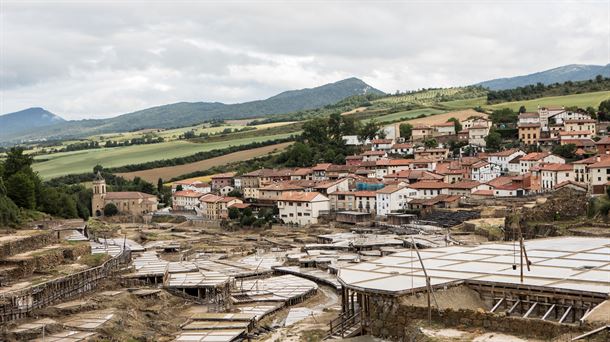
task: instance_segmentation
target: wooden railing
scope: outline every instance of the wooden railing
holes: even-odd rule
[[[329,332],[327,337],[335,336],[339,336],[342,338],[346,337],[345,334],[349,329],[361,323],[361,313],[359,309],[355,312],[350,311],[341,313],[336,319],[332,320],[329,324]]]
[[[111,276],[123,266],[131,261],[131,251],[126,249],[116,256],[106,261],[102,265],[79,272],[31,286],[13,291],[0,294],[0,323],[6,322],[18,319],[26,316],[34,310],[43,308],[59,301],[68,300],[77,296],[88,292],[96,288],[102,280],[106,279]]]

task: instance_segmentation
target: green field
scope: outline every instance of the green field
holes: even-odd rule
[[[44,179],[48,179],[64,175],[91,172],[96,163],[106,167],[116,167],[131,164],[136,164],[158,160],[168,159],[186,156],[215,149],[220,149],[232,146],[244,145],[250,143],[285,138],[291,134],[279,134],[250,138],[237,139],[229,141],[202,143],[192,143],[184,141],[176,141],[154,144],[132,146],[68,152],[37,156],[35,159],[42,159],[47,161],[33,164],[33,169],[38,172]]]
[[[422,109],[417,109],[408,111],[404,111],[380,116],[373,118],[378,122],[382,123],[395,121],[400,120],[407,120],[415,118],[421,115],[426,115],[426,116],[443,113],[444,111],[436,109],[430,108],[424,108]],[[373,119],[364,120],[365,123]]]
[[[510,108],[517,111],[521,105],[524,105],[528,111],[536,111],[538,106],[577,106],[581,108],[586,108],[587,106],[591,106],[597,109],[600,103],[605,100],[610,99],[610,91],[603,91],[599,92],[587,93],[563,96],[547,97],[523,101],[508,102],[484,106],[487,108],[493,109],[504,108]]]

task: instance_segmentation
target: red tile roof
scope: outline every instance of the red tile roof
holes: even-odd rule
[[[573,169],[573,165],[569,164],[549,163],[548,164],[544,164],[540,165],[540,170],[545,171],[553,171],[557,172],[558,171],[572,171]]]
[[[284,192],[280,198],[281,201],[296,202],[310,202],[314,200],[317,196],[321,196],[321,200],[327,199],[326,197],[317,192]]]
[[[198,198],[204,195],[202,193],[190,190],[186,190],[182,191],[176,191],[173,195],[173,196],[180,197],[185,197]]]

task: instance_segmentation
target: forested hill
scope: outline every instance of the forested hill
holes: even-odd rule
[[[64,119],[42,108],[34,107],[16,112],[3,115],[0,116],[0,136],[6,134],[18,134],[25,130],[53,125],[59,123],[65,122]]]
[[[541,82],[544,86],[556,83],[563,83],[569,81],[580,81],[593,79],[598,75],[605,77],[610,77],[610,64],[604,65],[592,65],[572,64],[526,75],[506,78],[502,78],[486,81],[476,84],[491,90],[501,90],[527,86],[528,85],[534,85]]]
[[[267,115],[319,108],[339,101],[350,96],[366,94],[384,94],[357,78],[350,78],[318,87],[284,92],[267,99],[236,104],[226,104],[215,102],[196,102],[192,103],[184,102],[154,107],[134,112],[107,119],[69,121],[39,129],[35,128],[15,134],[0,132],[0,142],[19,139],[64,138],[74,138],[103,133],[130,131],[149,128],[169,128],[193,125],[206,121],[218,119],[236,119],[260,117]]]

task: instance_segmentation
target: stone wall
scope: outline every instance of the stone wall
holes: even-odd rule
[[[449,327],[480,328],[490,331],[495,331],[518,335],[530,338],[551,339],[560,335],[568,333],[576,335],[594,328],[589,326],[574,326],[536,319],[525,319],[518,317],[510,317],[503,314],[495,314],[482,311],[446,309],[438,310],[433,308],[432,313],[433,322]],[[380,337],[395,341],[401,341],[410,340],[414,325],[428,320],[428,311],[427,307],[412,306],[400,304],[400,298],[388,297],[370,297],[370,320],[368,326],[369,332],[374,336]]]

